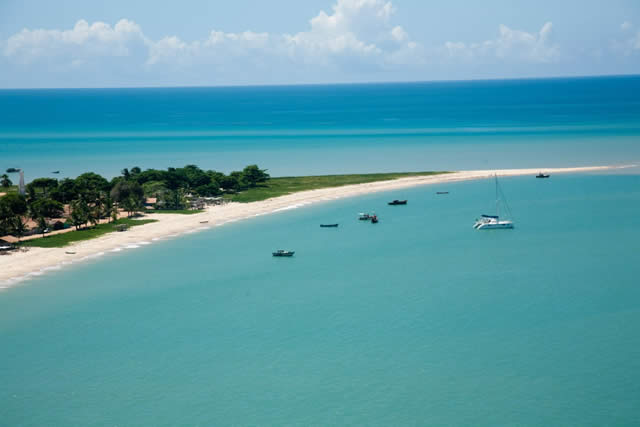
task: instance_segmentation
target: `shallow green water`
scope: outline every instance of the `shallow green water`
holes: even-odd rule
[[[0,425],[331,425],[634,425],[637,420],[637,404],[640,399],[640,290],[638,286],[640,242],[640,176],[595,175],[591,176],[553,176],[548,181],[524,177],[500,181],[516,218],[515,231],[478,232],[471,228],[474,218],[492,209],[493,185],[489,180],[407,190],[328,203],[261,217],[115,254],[39,277],[0,293]],[[377,225],[356,221],[357,212],[375,210],[382,219]],[[293,259],[273,259],[269,253],[278,247],[297,250]],[[409,198],[408,206],[388,207],[386,200]],[[319,223],[340,222],[339,229],[320,229]],[[436,190],[449,190],[449,196],[435,196]]]

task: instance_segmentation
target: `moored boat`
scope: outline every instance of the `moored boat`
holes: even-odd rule
[[[334,228],[339,226],[339,224],[337,223],[333,224],[320,224],[320,227],[327,228],[333,227]]]
[[[536,175],[536,178],[549,178],[550,176],[550,174],[545,174],[541,172]]]
[[[447,191],[439,191],[435,193],[438,195],[445,195],[450,193]]]
[[[372,216],[367,213],[359,213],[359,220],[370,220]]]
[[[391,202],[388,202],[388,205],[405,205],[407,204],[407,200],[395,200]]]
[[[295,251],[281,250],[281,249],[272,253],[273,256],[276,257],[291,257],[294,255]]]
[[[510,210],[502,193],[498,184],[497,175],[495,176],[496,196],[496,215],[482,215],[480,219],[476,219],[473,227],[478,230],[505,229],[513,229],[514,225],[513,221],[509,220],[500,219],[499,212],[499,207],[501,202],[503,203],[507,212],[510,213]]]
[[[379,220],[378,219],[377,215],[374,214],[371,218],[371,223],[378,223]]]

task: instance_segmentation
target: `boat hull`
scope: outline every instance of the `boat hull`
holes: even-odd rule
[[[295,251],[278,251],[272,253],[273,257],[291,257],[294,255]]]
[[[499,221],[497,222],[488,222],[476,223],[474,226],[475,229],[480,230],[485,230],[508,229],[514,229],[514,224],[510,221]]]

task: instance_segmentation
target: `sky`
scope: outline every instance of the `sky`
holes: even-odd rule
[[[438,1],[416,0],[290,0],[250,1],[183,0],[171,2],[144,0],[0,0],[0,88],[184,86],[258,85],[487,79],[599,75],[640,74],[640,0],[532,0],[456,0]]]

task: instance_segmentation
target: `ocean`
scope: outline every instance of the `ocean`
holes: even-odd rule
[[[530,167],[556,167],[635,162],[640,161],[640,98],[640,77],[605,77],[595,78],[386,84],[249,87],[135,89],[0,90],[0,171],[12,167],[24,169],[27,180],[42,176],[73,177],[90,170],[112,178],[126,167],[157,168],[180,167],[190,163],[227,173],[255,163],[268,168],[273,176],[320,174]]]
[[[131,425],[636,425],[640,390],[640,263],[640,173],[555,175],[545,181],[526,176],[501,179],[500,184],[513,213],[516,229],[488,232],[472,230],[473,219],[493,209],[494,187],[492,179],[421,187],[323,203],[254,218],[104,256],[35,277],[0,292],[0,424],[10,426]],[[215,130],[202,102],[174,120],[173,131],[150,130],[150,123],[169,120],[170,104],[146,104],[147,94],[173,92],[204,99],[197,89],[111,91],[60,91],[0,92],[5,106],[6,96],[41,97],[37,104],[50,113],[57,101],[89,118],[83,121],[64,111],[58,120],[32,110],[32,130],[16,106],[16,121],[3,118],[3,167],[55,163],[62,170],[100,169],[104,174],[116,174],[146,148],[145,167],[165,167],[153,162],[165,156],[225,171],[220,155],[242,165],[254,161],[281,174],[340,172],[349,165],[351,172],[411,169],[400,163],[404,155],[416,169],[456,169],[455,157],[473,167],[560,166],[631,162],[638,157],[639,108],[632,89],[640,83],[638,78],[615,78],[329,87],[339,99],[311,102],[307,94],[323,87],[252,88],[201,89],[225,95],[230,107],[210,107],[224,117],[240,117],[241,105],[254,105],[251,126]],[[269,101],[268,93],[290,90],[292,110],[279,113],[295,119],[289,126]],[[131,100],[126,111],[101,129],[97,116],[116,109],[114,98]],[[68,98],[93,92],[93,102],[103,113],[86,111]],[[376,225],[356,220],[360,211],[376,211],[381,221]],[[199,138],[186,139],[188,123],[204,122]],[[272,258],[271,251],[282,248],[296,251],[294,258]],[[420,90],[441,92],[417,106]],[[409,199],[407,206],[387,206],[391,199]],[[263,106],[245,100],[262,91]],[[320,129],[330,115],[338,125]],[[320,228],[319,223],[340,223],[337,229]],[[382,92],[366,103],[367,90]],[[401,98],[415,99],[401,109]],[[431,119],[415,110],[434,112]],[[103,152],[105,161],[90,163]],[[33,156],[20,156],[20,146]],[[131,149],[118,152],[111,144]],[[258,117],[269,123],[260,128]]]

